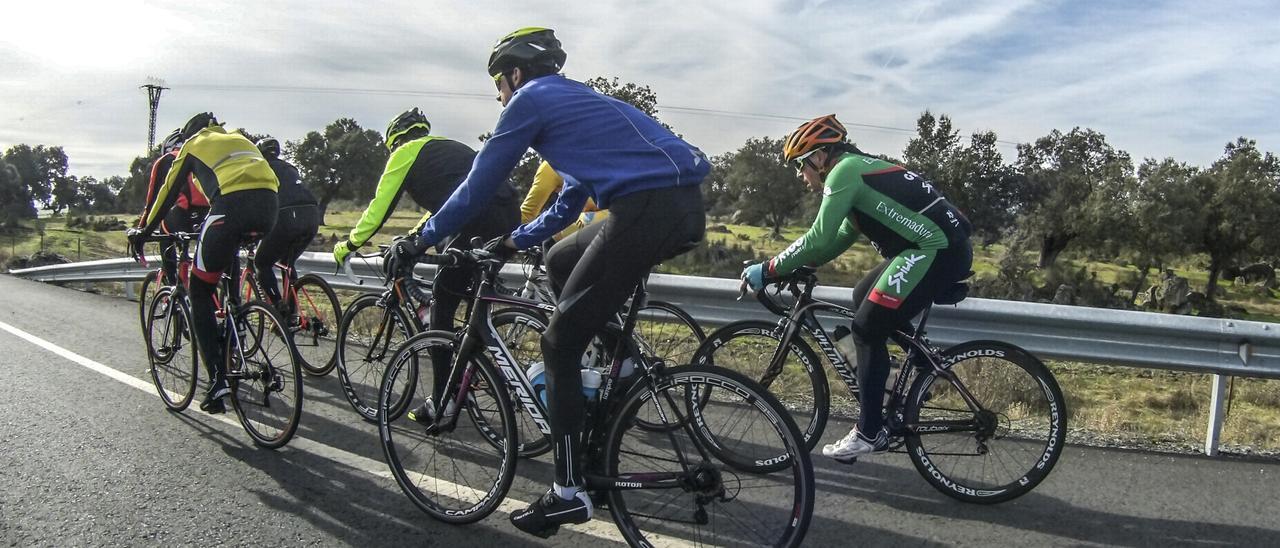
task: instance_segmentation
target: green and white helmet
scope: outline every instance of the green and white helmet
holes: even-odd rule
[[[528,66],[548,66],[558,72],[562,68],[567,57],[552,29],[537,27],[527,27],[515,31],[503,37],[495,44],[488,63],[488,72],[490,76],[496,77],[514,68]]]

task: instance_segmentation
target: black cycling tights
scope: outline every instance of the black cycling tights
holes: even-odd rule
[[[260,237],[270,231],[276,219],[276,193],[270,190],[258,189],[241,191],[216,197],[204,225],[196,253],[196,263],[189,282],[194,331],[211,381],[222,377],[224,372],[223,350],[215,314],[215,297],[218,281],[224,271],[236,269],[239,243],[255,237]]]
[[[259,283],[268,301],[274,305],[278,304],[282,297],[279,285],[276,279],[274,265],[279,262],[288,266],[291,278],[286,283],[296,282],[297,274],[293,268],[297,259],[305,250],[317,233],[319,225],[318,207],[313,204],[307,204],[280,208],[275,226],[259,245],[255,254],[255,265]]]
[[[556,483],[566,487],[583,485],[580,457],[580,439],[584,426],[584,402],[580,373],[580,361],[591,339],[619,310],[645,275],[657,264],[688,249],[704,235],[705,219],[700,188],[694,186],[649,190],[626,195],[613,200],[608,218],[576,232],[551,248],[546,255],[548,272],[558,293],[557,308],[541,341],[546,368],[549,419],[555,450]]]
[[[936,296],[967,276],[972,263],[972,253],[968,242],[964,241],[938,253],[920,280],[897,308],[889,308],[866,298],[895,257],[888,258],[865,276],[854,289],[853,302],[858,306],[852,328],[856,352],[854,363],[860,389],[859,396],[862,411],[857,428],[864,436],[874,439],[883,425],[883,399],[891,362],[887,347],[888,336],[896,329],[903,326],[932,303]]]

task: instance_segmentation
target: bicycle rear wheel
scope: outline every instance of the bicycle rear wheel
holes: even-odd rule
[[[236,328],[243,344],[231,336],[226,347],[228,373],[239,370],[239,376],[229,376],[232,384],[231,400],[243,427],[257,445],[274,450],[288,443],[296,431],[302,412],[302,392],[301,371],[287,330],[271,306],[261,301],[253,301],[240,308],[236,315]],[[235,364],[243,359],[238,369]]]
[[[159,395],[167,408],[173,411],[182,411],[190,405],[196,388],[199,357],[191,328],[190,313],[185,302],[173,299],[173,288],[161,286],[151,301],[145,330],[151,377]]]
[[[336,362],[338,324],[341,318],[341,309],[335,292],[324,279],[312,274],[301,276],[294,285],[296,313],[298,317],[297,326],[292,328],[294,341],[299,353],[303,372],[312,376],[324,376],[334,369]]]
[[[905,440],[913,464],[929,483],[944,494],[965,502],[989,504],[1007,501],[1029,492],[1048,475],[1064,449],[1067,421],[1065,402],[1056,380],[1040,360],[1016,346],[996,341],[973,341],[949,348],[942,354],[955,378],[932,371],[918,376],[908,393],[904,427],[918,433],[906,435]],[[981,406],[980,411],[973,411],[962,396],[960,387],[968,391]],[[967,431],[945,430],[958,424],[973,425]]]
[[[393,476],[404,493],[423,511],[434,518],[448,523],[461,524],[478,521],[494,511],[503,500],[515,474],[517,438],[514,414],[503,378],[481,352],[472,353],[463,363],[465,368],[462,378],[470,394],[463,406],[476,409],[485,420],[482,427],[473,428],[457,418],[442,427],[434,423],[410,421],[407,414],[392,414],[392,407],[404,399],[420,406],[434,391],[434,377],[429,366],[417,371],[420,364],[446,367],[450,364],[433,364],[430,357],[433,350],[444,347],[453,348],[453,334],[446,331],[428,331],[411,337],[392,357],[379,393],[377,418],[382,446]],[[457,395],[456,387],[446,394]]]
[[[798,546],[805,536],[814,507],[814,481],[812,465],[796,425],[774,397],[741,374],[715,367],[667,369],[655,388],[646,380],[630,392],[614,417],[605,440],[603,470],[606,476],[639,480],[676,474],[684,479],[679,486],[667,489],[621,489],[608,492],[610,512],[629,545],[660,545],[668,542],[734,546]],[[708,431],[734,455],[752,457],[753,462],[777,458],[777,463],[756,462],[752,469],[744,469],[719,457],[726,452],[709,450]],[[688,393],[711,393],[716,395],[702,410],[693,405]],[[681,425],[673,428],[653,429],[642,426],[640,421]],[[692,412],[700,412],[702,420],[688,420]]]
[[[378,392],[390,359],[397,349],[414,334],[414,326],[398,307],[388,309],[383,305],[380,295],[368,294],[357,298],[348,306],[339,325],[336,351],[338,376],[345,396],[355,411],[368,422],[376,421]],[[405,403],[394,408],[397,413],[404,410]]]

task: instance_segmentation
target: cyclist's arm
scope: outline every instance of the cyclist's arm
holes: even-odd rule
[[[520,207],[521,211],[521,223],[528,223],[535,219],[541,212],[552,194],[562,187],[564,180],[544,159],[538,167],[531,187]]]
[[[419,234],[424,227],[427,220],[431,217],[432,213],[431,211],[427,211],[423,216],[414,226],[407,234],[407,236],[411,237],[417,234]]]
[[[531,96],[517,92],[507,105],[500,116],[493,135],[477,155],[473,163],[471,172],[426,224],[420,234],[419,245],[434,245],[448,235],[457,233],[484,207],[502,184],[541,130],[542,122]]]
[[[390,218],[402,193],[404,181],[417,158],[423,143],[419,142],[410,142],[396,149],[389,158],[375,190],[375,195],[363,212],[355,227],[349,233],[348,239],[356,248],[364,245]]]
[[[173,155],[169,154],[164,154],[156,160],[152,167],[148,187],[144,209],[136,223],[139,228],[143,227],[150,211],[153,208],[157,190],[165,178],[172,165],[173,159]]]
[[[175,188],[179,181],[187,181],[194,171],[195,166],[199,159],[191,155],[189,151],[191,147],[183,146],[178,155],[173,161],[163,183],[156,192],[153,203],[147,214],[143,230],[147,233],[152,233],[164,217],[177,201],[180,192]],[[201,185],[195,185],[195,191],[202,191]]]
[[[588,196],[582,185],[567,182],[555,203],[533,221],[517,228],[511,235],[512,240],[518,249],[524,249],[536,245],[569,226],[577,222],[577,217],[588,200]]]
[[[807,265],[818,266],[832,259],[850,247],[859,234],[847,218],[853,209],[862,175],[851,169],[843,170],[838,166],[828,175],[823,192],[824,196],[813,224],[805,234],[768,263],[768,273],[772,276],[789,273],[797,268]]]

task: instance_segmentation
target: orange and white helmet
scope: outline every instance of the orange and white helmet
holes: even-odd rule
[[[834,113],[816,118],[801,125],[786,138],[783,148],[784,161],[789,162],[804,158],[813,152],[827,145],[840,143],[846,140],[848,133],[845,127],[836,118]]]

